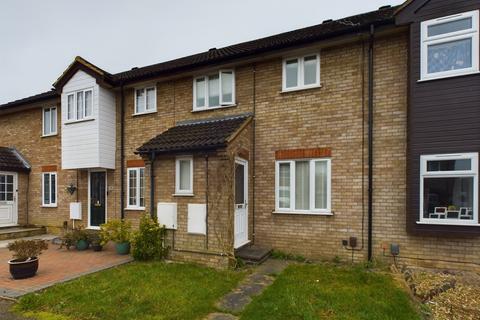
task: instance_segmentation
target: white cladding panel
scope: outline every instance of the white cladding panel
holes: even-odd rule
[[[100,87],[96,82],[95,78],[80,70],[63,86],[61,98],[62,142],[62,169],[101,168],[115,169],[115,125],[115,101],[114,94],[106,89]],[[93,89],[92,106],[93,106],[92,117],[86,120],[71,122],[67,121],[67,94],[86,89]]]

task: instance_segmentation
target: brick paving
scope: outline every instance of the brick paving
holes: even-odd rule
[[[122,256],[116,254],[113,247],[109,246],[100,252],[95,252],[91,250],[82,251],[59,249],[59,245],[49,244],[49,249],[44,252],[40,257],[39,264],[39,269],[36,276],[28,279],[17,280],[13,280],[9,272],[9,268],[7,261],[11,259],[11,253],[6,249],[0,249],[0,296],[11,297],[15,298],[30,292],[32,292],[91,273],[112,267],[132,261],[131,256]]]

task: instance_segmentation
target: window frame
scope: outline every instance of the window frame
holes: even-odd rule
[[[276,160],[275,165],[275,213],[288,214],[300,214],[323,215],[332,215],[331,202],[332,197],[331,190],[331,158],[308,158],[304,159]],[[306,210],[296,209],[295,206],[295,168],[296,162],[301,162],[303,161],[308,161],[310,170],[309,181],[310,188],[309,189],[309,195],[310,209]],[[319,209],[315,208],[315,162],[327,162],[327,204],[326,208]],[[280,164],[286,163],[290,164],[290,208],[280,208],[280,202],[279,192],[280,176]]]
[[[457,154],[445,154],[423,155],[420,156],[420,165],[419,212],[419,219],[416,223],[425,224],[436,224],[447,225],[474,226],[478,225],[478,153],[461,153]],[[473,220],[450,219],[448,218],[443,219],[427,218],[424,217],[424,178],[436,178],[442,178],[467,177],[473,177]],[[462,159],[471,159],[471,170],[441,171],[427,171],[427,161],[450,160],[460,160]]]
[[[421,22],[420,31],[421,35],[420,44],[420,69],[420,81],[438,79],[466,75],[480,72],[479,71],[479,10],[475,10],[453,15],[429,20]],[[472,66],[468,68],[444,71],[432,73],[428,73],[428,46],[466,39],[472,39]],[[466,18],[472,18],[472,28],[467,30],[462,30],[434,36],[428,36],[428,27],[449,22],[465,19]]]
[[[320,76],[320,66],[321,62],[320,53],[310,53],[312,54],[307,54],[299,56],[292,56],[284,58],[282,64],[282,92],[288,92],[308,89],[321,87]],[[317,60],[316,73],[316,82],[312,84],[306,85],[304,83],[304,72],[305,68],[304,64],[305,58],[315,56],[316,56]],[[287,62],[291,60],[294,60],[297,59],[298,68],[297,77],[297,86],[293,87],[286,87],[287,81],[287,74],[286,70]]]
[[[200,111],[231,107],[236,105],[236,75],[234,69],[221,69],[216,72],[209,73],[199,76],[193,77],[193,111]],[[209,77],[218,75],[219,87],[219,105],[213,106],[209,106]],[[222,73],[232,73],[232,101],[227,102],[223,101],[222,88]],[[197,80],[204,78],[205,86],[204,90],[205,100],[205,106],[197,106]]]
[[[133,115],[135,116],[138,115],[142,115],[146,114],[155,113],[157,112],[157,86],[155,85],[147,85],[149,86],[138,87],[134,88],[134,111]],[[137,91],[139,90],[143,90],[145,99],[144,100],[144,104],[145,111],[141,112],[138,112],[137,97]],[[154,89],[154,108],[150,110],[147,110],[147,90],[149,89]]]
[[[126,209],[133,210],[145,210],[145,192],[146,188],[145,171],[145,167],[131,167],[127,168],[127,202],[126,200],[127,205]],[[130,202],[130,171],[136,171],[136,198],[135,196],[136,205],[131,205]],[[141,181],[140,174],[141,169],[143,169],[143,175],[144,175],[143,179],[144,183],[143,188],[144,192],[143,203],[144,201],[144,206],[140,206],[140,191],[141,187],[140,182]]]
[[[193,194],[193,183],[194,165],[193,156],[178,156],[175,160],[175,195],[186,196],[192,196]],[[190,189],[186,190],[181,190],[180,187],[180,161],[182,161],[183,160],[188,160],[190,164],[189,168],[190,172]]]
[[[57,172],[42,172],[42,177],[41,181],[42,185],[41,187],[42,193],[42,207],[57,207],[58,201],[58,177]],[[50,188],[49,192],[50,194],[50,202],[48,203],[45,202],[45,176],[47,175],[49,176]],[[55,202],[51,202],[51,195],[52,187],[55,187],[54,188],[55,192]],[[53,186],[51,182],[51,176],[55,176],[55,185]]]
[[[78,90],[66,93],[65,95],[66,97],[66,123],[71,123],[85,121],[89,120],[94,119],[94,88],[85,88],[87,89]],[[86,92],[91,92],[92,102],[91,115],[86,116],[86,102],[85,98]],[[77,104],[77,99],[78,93],[82,93],[83,97],[82,106],[82,118],[78,119]],[[69,110],[69,96],[73,96],[73,118],[69,118],[70,115]]]
[[[57,106],[53,106],[49,107],[46,107],[42,108],[42,137],[45,137],[54,136],[58,134],[58,128],[57,130],[58,122],[58,110]],[[50,111],[50,120],[49,118],[50,124],[50,133],[46,133],[45,130],[45,122],[46,118],[45,117],[45,113],[47,110]],[[52,131],[52,125],[51,121],[52,110],[55,110],[55,120],[54,131]]]

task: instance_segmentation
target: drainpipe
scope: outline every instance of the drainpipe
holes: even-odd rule
[[[152,152],[150,158],[150,214],[153,219],[155,216],[154,211],[155,207],[154,202],[155,204],[155,197],[154,199],[155,191],[155,182],[154,169],[155,159],[156,155],[155,152]]]
[[[209,218],[208,220],[209,214],[209,157],[207,153],[205,156],[205,165],[206,185],[205,197],[206,205],[206,226],[205,245],[205,249],[208,250],[208,248],[209,236],[208,238],[209,232],[208,224]]]
[[[370,27],[369,55],[368,60],[369,77],[368,88],[368,261],[372,261],[372,248],[373,226],[373,127],[374,123],[373,112],[374,101],[373,103],[374,89],[373,87],[374,83],[374,36],[375,28],[373,24]]]
[[[120,118],[120,145],[121,143],[120,150],[120,180],[121,188],[120,195],[121,193],[120,200],[120,205],[121,219],[125,219],[125,185],[124,187],[125,181],[125,125],[124,121],[125,115],[125,107],[124,86],[122,82],[121,89],[121,104],[120,109],[121,107]]]
[[[253,108],[252,131],[252,183],[252,240],[252,244],[255,244],[255,207],[256,201],[255,203],[256,195],[255,189],[256,183],[256,125],[256,66],[254,63],[253,68]]]

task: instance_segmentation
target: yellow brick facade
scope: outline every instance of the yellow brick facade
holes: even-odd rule
[[[227,183],[221,175],[232,155],[247,154],[249,162],[249,237],[256,244],[316,259],[351,259],[351,253],[342,247],[341,241],[352,236],[358,237],[358,245],[362,247],[362,220],[364,249],[355,253],[354,260],[366,260],[367,230],[367,86],[368,78],[367,61],[368,45],[357,39],[347,44],[322,48],[321,53],[321,88],[282,93],[282,56],[235,66],[236,88],[236,107],[192,113],[192,76],[180,76],[171,80],[155,79],[147,84],[155,84],[157,89],[157,113],[134,116],[134,87],[125,88],[125,161],[142,159],[134,151],[145,142],[181,121],[255,112],[255,118],[226,149],[208,153],[208,193],[206,188],[207,162],[205,153],[194,153],[194,197],[175,197],[175,155],[160,155],[155,161],[155,202],[178,202],[178,230],[168,236],[173,258],[186,261],[194,261],[216,266],[226,266],[229,262],[222,244],[213,230],[231,231],[233,203],[227,196],[233,188],[232,181]],[[406,233],[406,152],[408,35],[401,32],[378,38],[375,45],[374,99],[374,257],[390,261],[381,250],[391,243],[399,243],[404,262],[439,267],[476,268],[466,263],[478,259],[479,240],[475,239],[444,239],[432,237],[414,237]],[[78,196],[83,203],[83,225],[87,223],[87,170],[59,171],[58,208],[41,208],[40,173],[42,165],[57,165],[60,169],[60,125],[58,137],[41,138],[41,109],[36,109],[0,116],[0,126],[5,133],[0,138],[0,146],[15,146],[31,163],[28,223],[60,228],[68,218],[68,204]],[[275,151],[301,148],[329,148],[332,152],[332,215],[298,215],[275,213]],[[117,120],[117,136],[116,169],[108,171],[108,218],[120,217],[120,124]],[[208,236],[187,234],[187,203],[208,203],[209,211]],[[125,210],[125,217],[137,225],[141,214],[150,211],[150,168],[147,161],[145,183],[146,211]],[[79,191],[70,197],[64,187],[78,180]],[[120,91],[116,91],[117,119],[120,119]],[[21,211],[26,213],[26,204],[21,204]],[[26,223],[24,213],[20,213],[22,223]],[[222,237],[233,241],[232,235]]]

